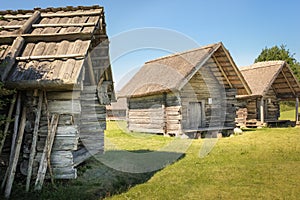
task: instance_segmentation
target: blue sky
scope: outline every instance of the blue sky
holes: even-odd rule
[[[221,0],[143,0],[88,0],[84,1],[80,0],[65,1],[51,0],[30,0],[22,1],[18,0],[1,1],[1,10],[12,9],[31,9],[35,7],[54,7],[71,5],[71,6],[100,4],[104,6],[107,26],[107,31],[109,36],[112,40],[116,40],[128,33],[132,33],[136,34],[136,30],[140,30],[149,27],[154,27],[158,30],[170,32],[171,36],[165,36],[159,39],[157,35],[145,34],[135,36],[144,38],[140,39],[131,37],[130,42],[135,44],[137,40],[148,40],[147,44],[141,44],[141,48],[131,49],[124,54],[112,57],[112,64],[116,85],[118,89],[133,75],[144,62],[173,52],[186,50],[191,47],[194,48],[195,44],[187,45],[188,42],[194,43],[200,46],[221,41],[230,52],[237,65],[242,66],[252,64],[254,60],[259,54],[264,47],[270,47],[277,45],[286,44],[291,53],[295,53],[295,58],[300,62],[300,24],[299,19],[300,1],[296,0]],[[112,51],[117,51],[116,47],[120,49],[123,43],[114,46]],[[169,44],[160,45],[169,39]],[[184,38],[179,40],[175,40],[176,36]],[[156,41],[160,44],[150,45]],[[178,44],[179,46],[174,48]]]

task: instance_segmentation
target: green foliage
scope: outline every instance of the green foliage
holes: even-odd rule
[[[292,54],[286,46],[287,45],[282,45],[278,47],[276,44],[275,46],[274,46],[270,48],[265,47],[261,52],[259,56],[255,59],[255,63],[258,62],[264,61],[279,60],[283,60],[287,62],[293,71],[296,77],[300,80],[300,64],[294,57],[295,53]]]

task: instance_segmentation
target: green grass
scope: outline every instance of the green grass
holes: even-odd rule
[[[280,113],[280,118],[278,119],[283,120],[288,120],[295,121],[295,110],[286,110],[288,111],[284,111]]]
[[[279,129],[260,129],[256,131],[249,131],[240,136],[220,139],[208,156],[202,159],[198,157],[199,151],[205,140],[195,140],[182,159],[158,172],[147,182],[136,186],[132,188],[127,192],[113,197],[110,199],[298,199],[300,196],[300,135],[300,128],[283,128]]]
[[[280,104],[280,118],[278,119],[283,120],[288,120],[295,121],[295,106],[293,105],[294,106],[287,104]]]
[[[285,128],[269,129],[265,128],[254,131],[247,131],[242,135],[219,139],[210,153],[204,158],[199,157],[200,148],[208,141],[202,139],[196,140],[188,140],[192,142],[186,153],[175,162],[171,162],[160,170],[146,173],[128,173],[115,170],[93,159],[89,160],[80,170],[79,179],[66,182],[57,182],[57,189],[53,188],[49,183],[45,185],[44,190],[40,193],[31,193],[24,195],[23,184],[14,188],[13,199],[99,199],[105,197],[109,199],[231,199],[299,199],[300,195],[300,128]],[[169,144],[177,140],[173,138],[147,134],[127,133],[121,130],[124,125],[109,121],[106,134],[107,154],[117,152],[116,149],[126,150],[136,153],[154,152],[169,153],[161,150]],[[121,162],[125,159],[120,156],[116,162]]]

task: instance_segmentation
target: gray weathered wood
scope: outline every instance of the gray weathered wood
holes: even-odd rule
[[[42,107],[43,97],[43,92],[40,91],[39,94],[38,104],[37,108],[35,121],[33,135],[32,142],[31,146],[30,155],[28,166],[27,176],[26,183],[26,191],[28,192],[29,190],[31,178],[32,172],[32,168],[34,160],[34,159],[36,152],[36,143],[37,145],[38,132],[40,121]]]
[[[85,58],[85,55],[83,54],[67,54],[65,55],[48,55],[32,56],[16,57],[16,60],[21,61],[40,60],[44,60],[59,59],[81,59]]]
[[[59,119],[59,115],[57,114],[52,114],[51,122],[49,128],[48,137],[47,137],[43,152],[40,162],[40,164],[36,180],[35,185],[35,190],[41,190],[45,177],[47,169],[48,161],[50,158],[52,147],[54,140],[55,135]],[[51,167],[52,166],[49,166],[49,170]]]
[[[7,77],[8,73],[10,72],[12,68],[15,63],[16,58],[20,53],[20,52],[23,47],[25,43],[25,42],[24,38],[19,36],[14,40],[9,53],[7,54],[10,56],[6,56],[5,60],[1,62],[5,62],[5,68],[1,76],[1,80],[4,81]]]
[[[18,31],[19,35],[20,34],[28,33],[31,28],[32,28],[32,24],[39,20],[40,16],[41,18],[41,13],[39,11],[35,11],[31,17],[27,20],[26,21]]]
[[[88,67],[89,77],[91,85],[96,85],[96,82],[93,69],[93,65],[90,54],[89,52],[87,56],[87,61]]]
[[[299,121],[299,99],[297,95],[296,99],[295,110],[295,119],[297,125]]]
[[[79,114],[81,113],[81,109],[80,102],[79,100],[61,101],[56,100],[58,101],[49,101],[48,104],[49,104],[48,106],[49,112],[53,113],[66,114]]]
[[[13,157],[13,160],[10,166],[9,165],[9,170],[8,177],[5,189],[4,195],[7,199],[10,196],[13,182],[14,182],[14,178],[18,161],[23,138],[25,126],[26,124],[26,106],[24,106],[22,112],[21,120],[17,139]]]
[[[5,127],[3,133],[3,137],[0,143],[0,157],[2,152],[2,151],[6,138],[9,128],[9,126],[11,122],[12,115],[14,108],[16,102],[17,94],[14,94],[13,98],[12,99],[11,103],[7,117],[6,121],[7,119],[7,121],[5,125]]]

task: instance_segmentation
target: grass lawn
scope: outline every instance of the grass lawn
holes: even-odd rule
[[[249,131],[240,136],[220,139],[209,155],[204,158],[198,158],[199,151],[205,140],[193,140],[192,144],[186,153],[184,158],[156,173],[149,181],[131,188],[125,193],[113,197],[110,199],[299,199],[300,195],[300,128],[280,128],[276,129],[259,129],[255,131]]]
[[[280,113],[280,118],[278,119],[283,120],[288,120],[295,121],[295,108],[294,106],[282,105],[281,103],[280,108],[281,112]]]
[[[176,161],[167,163],[163,169],[152,172],[138,173],[132,173],[115,170],[94,159],[89,160],[86,165],[81,167],[78,179],[66,182],[57,182],[57,188],[53,188],[50,184],[46,184],[42,192],[24,194],[24,189],[21,184],[14,188],[12,199],[33,199],[99,199],[105,197],[109,199],[299,199],[300,195],[300,128],[278,128],[276,129],[258,129],[254,131],[245,131],[243,135],[219,139],[210,153],[204,158],[199,158],[199,152],[202,146],[208,143],[205,139],[189,140],[191,144],[185,153]],[[120,149],[127,150],[142,158],[150,152],[160,152],[164,155],[168,153],[165,147],[177,139],[155,135],[133,133],[129,134],[123,132],[115,122],[109,122],[106,134],[107,154],[115,155]],[[122,163],[131,162],[120,154],[114,158]],[[156,164],[154,160],[145,160],[146,163]]]

